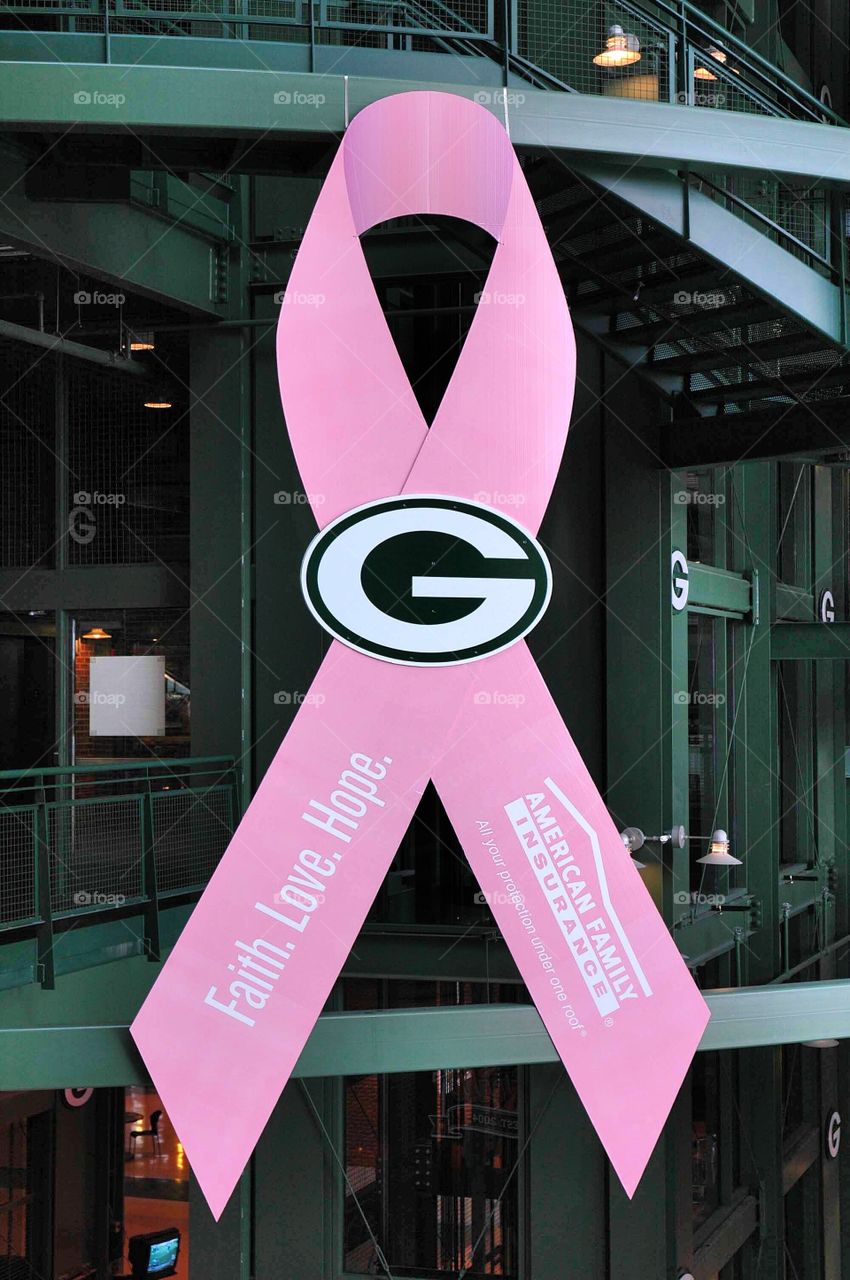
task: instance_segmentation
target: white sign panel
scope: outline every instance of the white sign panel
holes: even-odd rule
[[[92,657],[89,669],[89,732],[91,736],[164,736],[165,729],[165,657],[160,656]]]

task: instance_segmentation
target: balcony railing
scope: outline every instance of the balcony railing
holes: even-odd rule
[[[348,0],[147,0],[13,0],[1,8],[0,27],[88,34],[244,40],[474,54],[489,57],[530,84],[575,92],[843,124],[838,114],[687,0],[542,0]],[[629,37],[629,62],[604,58],[611,28],[617,26]],[[103,42],[103,56],[109,61],[109,38]]]
[[[233,832],[239,809],[236,771],[232,757],[209,757],[0,772],[0,938],[35,937],[38,943],[39,978],[50,986],[54,975],[53,946],[55,934],[87,918],[93,921],[134,915],[143,917],[147,954],[158,954],[159,905],[164,901],[196,898],[209,880]]]

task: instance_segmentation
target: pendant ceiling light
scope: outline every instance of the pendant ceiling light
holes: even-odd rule
[[[608,37],[602,50],[593,57],[593,64],[602,67],[622,67],[634,64],[640,60],[640,42],[634,34],[624,32],[622,26],[615,24],[610,27]]]
[[[741,860],[733,856],[729,850],[729,839],[727,833],[720,828],[712,833],[709,852],[696,861],[701,864],[713,866],[724,866],[741,865]]]
[[[136,333],[130,332],[128,336],[128,344],[130,352],[147,352],[155,350],[155,340],[153,332],[147,331],[141,331]]]
[[[95,641],[111,639],[112,635],[100,627],[92,627],[90,630],[82,635],[82,639]]]

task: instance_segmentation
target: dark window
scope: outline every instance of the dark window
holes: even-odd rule
[[[516,1277],[518,1272],[517,1173],[520,1145],[516,1067],[485,1068],[351,1077],[345,1081],[345,1131],[346,1177],[344,1228],[344,1270],[361,1276],[390,1272],[396,1277]]]

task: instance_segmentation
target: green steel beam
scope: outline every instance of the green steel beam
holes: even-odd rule
[[[775,410],[696,419],[677,423],[665,428],[659,457],[664,466],[675,469],[706,465],[732,465],[742,461],[783,458],[801,454],[807,457],[850,449],[850,423],[845,400],[823,400],[813,404],[777,405]]]
[[[322,1014],[293,1073],[303,1078],[456,1068],[504,1064],[527,1065],[557,1061],[555,1050],[535,1008],[521,1004]],[[80,1085],[118,1085],[146,1081],[147,1075],[123,1021],[105,1025],[14,1026],[0,1029],[0,1091]],[[771,1046],[817,1039],[850,1037],[850,980],[704,992],[712,1017],[699,1048],[705,1050]],[[38,993],[41,1000],[59,993]]]
[[[211,301],[211,256],[219,242],[186,227],[176,219],[167,219],[128,203],[57,201],[28,198],[24,185],[31,159],[6,146],[0,152],[0,234],[1,238],[38,256],[60,262],[74,272],[111,282],[119,293],[122,286],[167,304],[181,307],[196,316],[223,317],[227,310]],[[60,94],[73,104],[75,80],[67,77]],[[120,163],[120,149],[116,147],[116,160]]]
[[[689,564],[689,588],[688,603],[689,607],[699,607],[743,615],[751,610],[751,583],[739,574],[699,563]]]
[[[60,570],[0,570],[0,598],[7,610],[56,609],[96,611],[111,608],[159,608],[171,605],[186,605],[189,591],[169,569],[156,564],[123,566],[74,566]]]
[[[809,660],[813,659],[844,660],[850,659],[850,622],[821,623],[817,622],[781,622],[771,628],[771,660]]]
[[[708,295],[715,291],[720,296],[739,281],[837,342],[844,342],[844,323],[840,290],[830,279],[771,240],[762,230],[722,207],[715,199],[691,186],[686,186],[676,173],[619,167],[579,160],[573,167],[581,174],[688,241],[693,248],[716,262],[716,280],[702,290]],[[728,134],[721,128],[721,133],[733,152],[737,145],[735,132]],[[712,458],[708,461],[737,461],[745,452],[741,447],[728,459]],[[681,287],[671,276],[670,304]],[[675,136],[687,127],[674,123]],[[723,164],[735,166],[733,158]],[[803,126],[816,131],[821,126]],[[698,169],[700,161],[693,161],[693,167]]]
[[[41,130],[75,128],[117,133],[186,130],[255,137],[271,132],[285,136],[341,134],[348,120],[376,99],[417,88],[449,90],[471,98],[480,93],[480,83],[471,83],[465,58],[451,60],[457,75],[431,81],[375,76],[196,67],[5,61],[0,86],[0,127]],[[537,90],[525,85],[509,108],[511,138],[517,146],[647,164],[713,170],[741,167],[850,183],[850,151],[845,130],[778,118],[714,110],[700,111],[669,104]],[[391,62],[392,69],[408,65],[420,74],[427,63],[415,59]],[[182,62],[192,56],[193,40],[180,40],[179,51]],[[504,107],[495,93],[489,109],[503,120]],[[476,59],[478,67],[488,72],[488,60]],[[440,59],[439,69],[445,76],[448,64]],[[169,46],[169,40],[159,40],[155,47]]]

